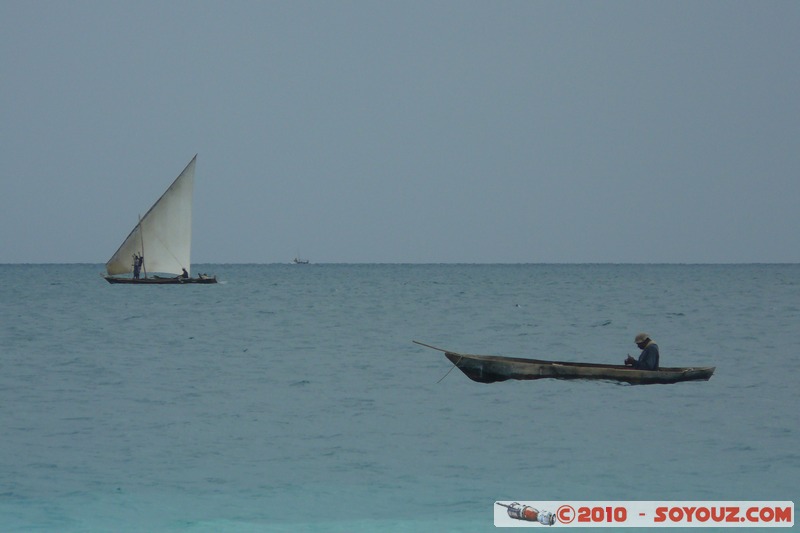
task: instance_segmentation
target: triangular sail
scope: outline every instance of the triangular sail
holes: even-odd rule
[[[167,190],[141,219],[106,265],[106,269],[109,275],[127,274],[133,271],[133,258],[136,254],[144,256],[144,270],[148,273],[167,273],[179,275],[184,268],[191,273],[191,233],[192,201],[196,155]]]

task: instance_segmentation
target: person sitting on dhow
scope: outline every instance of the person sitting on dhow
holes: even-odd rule
[[[638,360],[629,355],[625,361],[625,365],[631,366],[635,369],[646,370],[659,370],[659,350],[657,344],[651,339],[647,333],[638,333],[635,338],[635,342],[642,351]]]

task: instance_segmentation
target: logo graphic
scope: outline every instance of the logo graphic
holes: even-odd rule
[[[498,502],[495,503],[500,506],[505,507],[509,516],[514,519],[531,522],[537,522],[541,524],[550,526],[554,524],[556,520],[555,514],[548,511],[540,511],[533,507],[514,502],[509,505]]]

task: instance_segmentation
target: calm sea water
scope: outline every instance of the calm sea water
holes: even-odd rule
[[[109,286],[99,275],[102,265],[0,265],[0,531],[124,532],[421,531],[492,531],[495,500],[797,500],[800,475],[800,353],[800,265],[199,265],[193,270],[218,274],[217,286]],[[632,338],[643,329],[659,343],[663,366],[716,365],[711,381],[648,386],[550,380],[485,384],[472,383],[437,352],[412,344],[412,338],[463,352],[597,362],[621,362],[627,353],[638,354]]]

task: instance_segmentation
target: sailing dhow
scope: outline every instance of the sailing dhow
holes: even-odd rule
[[[178,177],[139,221],[118,249],[106,264],[107,275],[105,279],[110,283],[143,284],[186,284],[195,283],[208,284],[217,282],[215,276],[201,275],[191,278],[191,234],[192,200],[196,159],[196,154]],[[119,276],[133,273],[132,278]]]

